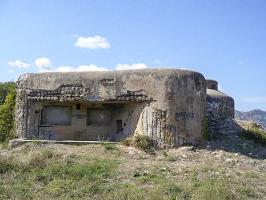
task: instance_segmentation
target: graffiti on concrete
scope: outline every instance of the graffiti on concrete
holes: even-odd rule
[[[50,127],[40,127],[39,132],[38,139],[49,140],[55,140],[56,138],[55,134],[51,129]]]

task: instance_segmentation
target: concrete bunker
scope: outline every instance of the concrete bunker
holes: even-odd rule
[[[233,119],[234,117],[234,100],[233,98],[218,90],[218,82],[214,80],[206,80],[207,86],[206,106],[206,114],[209,120],[214,120]]]
[[[146,69],[144,70],[137,70],[98,72],[41,73],[39,74],[27,74],[20,77],[17,84],[17,102],[16,117],[17,133],[18,137],[28,139],[67,140],[99,140],[118,141],[129,136],[136,134],[148,135],[160,144],[179,145],[186,143],[198,144],[201,140],[204,126],[206,99],[206,83],[204,77],[199,73],[185,70],[169,69]]]

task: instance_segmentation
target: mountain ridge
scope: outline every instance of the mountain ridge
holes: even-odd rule
[[[235,118],[238,120],[253,121],[263,126],[264,129],[266,129],[266,111],[264,111],[260,109],[253,109],[255,110],[247,111],[241,111],[235,110]]]

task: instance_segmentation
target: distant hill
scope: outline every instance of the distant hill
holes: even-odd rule
[[[266,129],[266,112],[258,109],[254,110],[245,112],[237,111],[236,109],[235,114],[235,118],[241,120],[246,120],[253,121],[261,125]]]

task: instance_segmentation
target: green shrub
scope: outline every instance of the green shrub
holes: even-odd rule
[[[250,127],[246,130],[242,131],[242,135],[247,138],[263,144],[266,144],[266,131],[263,130],[259,128],[255,127]]]
[[[13,90],[9,92],[9,93],[6,97],[5,102],[1,105],[0,106],[0,142],[4,142],[11,139],[15,138],[15,131],[14,129],[15,125],[14,121],[15,101],[15,90]]]
[[[153,153],[154,151],[156,146],[157,146],[155,141],[148,136],[142,135],[136,135],[134,138],[133,142],[134,146],[135,146],[140,149],[146,151],[144,152]]]
[[[16,85],[14,82],[8,82],[4,83],[0,83],[0,105],[4,104],[5,101],[8,94],[11,92],[15,91]]]
[[[132,138],[130,137],[131,138],[126,138],[121,141],[122,144],[126,146],[130,146],[132,143]]]

